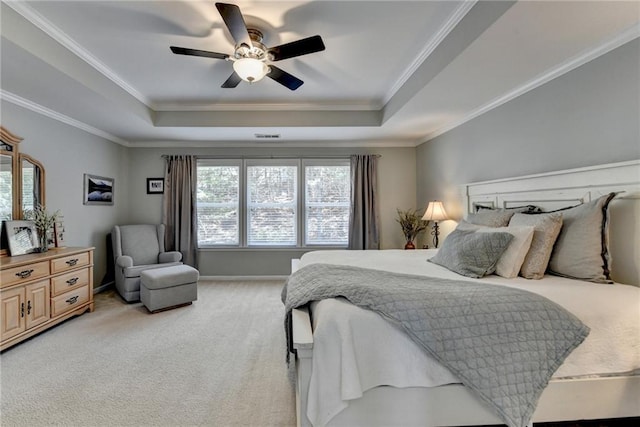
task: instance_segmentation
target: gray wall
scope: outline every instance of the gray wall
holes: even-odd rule
[[[100,286],[106,271],[106,250],[105,237],[113,225],[127,219],[128,181],[128,164],[126,160],[126,148],[68,125],[7,102],[2,102],[0,106],[2,113],[1,121],[3,126],[18,136],[24,138],[20,145],[20,152],[30,155],[41,162],[45,168],[46,190],[46,198],[45,205],[48,211],[60,210],[64,217],[66,246],[94,246],[94,287]],[[114,178],[114,206],[84,206],[83,201],[83,173],[87,173]]]
[[[46,174],[46,208],[51,211],[60,210],[64,216],[67,246],[95,246],[94,281],[96,287],[102,283],[107,269],[106,236],[115,224],[160,222],[162,195],[146,195],[146,178],[164,176],[164,161],[161,154],[189,153],[203,155],[285,155],[289,156],[344,155],[355,153],[377,153],[382,155],[379,162],[379,187],[381,203],[381,243],[383,248],[401,248],[404,244],[402,233],[395,220],[396,208],[414,208],[416,191],[415,148],[335,149],[320,148],[306,149],[285,148],[205,149],[148,149],[124,147],[71,126],[7,102],[1,102],[1,124],[13,133],[22,137],[21,151],[34,157],[44,165]],[[300,257],[304,250],[252,250],[203,250],[200,254],[201,275],[247,276],[285,275],[290,272],[290,259]],[[114,206],[83,206],[83,173],[115,178],[114,193]]]
[[[313,149],[158,149],[126,148],[75,128],[6,102],[1,103],[2,125],[24,139],[21,150],[41,161],[46,169],[47,209],[60,209],[65,217],[67,245],[95,246],[95,282],[100,285],[106,269],[106,235],[114,224],[160,221],[162,196],[146,194],[146,177],[163,177],[164,165],[161,154],[186,153],[210,155],[314,155],[364,153],[380,153],[380,188],[382,231],[382,248],[401,248],[405,243],[395,218],[397,208],[424,208],[429,199],[443,199],[452,214],[462,214],[455,205],[458,185],[462,183],[640,158],[640,89],[639,85],[640,41],[636,40],[416,148],[334,149],[319,148]],[[201,254],[202,275],[282,275],[288,273],[290,258],[300,256],[301,250],[203,250]],[[115,204],[111,206],[83,206],[82,201],[83,173],[115,177]],[[442,224],[445,232],[456,224],[448,221]]]
[[[640,158],[640,40],[636,39],[576,69],[434,139],[417,146],[417,201],[422,204],[431,199],[442,199],[452,214],[461,217],[461,206],[457,205],[457,186],[466,183],[630,160]],[[455,227],[453,220],[443,223],[444,233]]]
[[[357,153],[376,153],[382,156],[379,160],[379,193],[381,204],[381,246],[385,249],[403,247],[405,243],[399,226],[395,221],[397,208],[406,209],[415,207],[416,182],[415,167],[415,148],[408,148],[333,149],[319,148],[246,148],[242,149],[202,148],[187,149],[135,148],[129,150],[130,173],[129,218],[132,223],[157,222],[161,221],[161,195],[146,195],[146,177],[163,177],[165,161],[160,157],[164,154],[186,153],[209,156],[220,155],[229,156],[234,155],[241,156],[264,155],[306,156],[347,155]],[[290,272],[290,260],[301,256],[305,250],[295,249],[278,250],[274,249],[204,249],[199,252],[199,268],[202,275],[209,276],[242,276],[285,275]]]

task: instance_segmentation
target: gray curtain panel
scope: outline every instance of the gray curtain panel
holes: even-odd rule
[[[197,231],[196,200],[196,157],[187,155],[164,156],[166,160],[165,181],[165,189],[163,197],[163,213],[162,220],[166,227],[165,240],[166,250],[176,250],[183,254],[183,263],[196,267]]]
[[[368,249],[380,249],[379,234],[379,217],[377,195],[377,155],[352,155],[350,159],[351,163],[351,198],[349,240],[348,248],[357,250]]]

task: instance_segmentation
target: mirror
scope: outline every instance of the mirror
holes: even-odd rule
[[[0,219],[1,221],[13,219],[13,156],[5,154],[0,154]]]
[[[44,200],[44,169],[42,164],[29,156],[20,153],[21,183],[21,208],[23,213],[26,210],[32,210],[39,205],[45,205]]]
[[[0,221],[11,220],[22,220],[24,209],[31,209],[38,204],[45,205],[45,173],[43,165],[38,161],[28,155],[19,153],[19,143],[23,140],[0,125]],[[0,256],[6,255],[6,239],[0,239]]]

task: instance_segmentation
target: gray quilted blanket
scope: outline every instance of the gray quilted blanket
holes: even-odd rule
[[[569,312],[546,298],[522,290],[476,282],[452,280],[400,274],[354,267],[324,264],[314,264],[304,267],[291,275],[282,292],[287,314],[285,324],[289,342],[291,310],[312,301],[341,296],[358,306],[375,311],[402,326],[408,335],[425,349],[428,353],[458,376],[464,385],[492,407],[509,426],[526,427],[535,409],[539,398],[552,375],[565,359],[588,335],[590,329]]]

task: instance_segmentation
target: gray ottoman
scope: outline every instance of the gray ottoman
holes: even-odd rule
[[[141,273],[140,295],[140,299],[150,312],[155,312],[178,307],[190,304],[197,299],[197,283],[199,276],[198,270],[186,265],[177,265],[166,267],[146,270]]]

